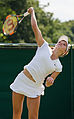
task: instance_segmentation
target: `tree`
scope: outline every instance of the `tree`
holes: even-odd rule
[[[5,36],[2,31],[3,21],[4,21],[6,16],[10,14],[22,14],[27,11],[28,8],[32,6],[33,7],[34,7],[37,20],[38,24],[39,27],[45,40],[49,43],[56,43],[59,37],[64,34],[68,36],[69,36],[69,43],[73,43],[74,41],[74,21],[70,21],[61,23],[60,20],[56,19],[53,18],[54,13],[47,12],[46,14],[43,9],[44,8],[40,8],[39,5],[39,1],[37,0],[0,0],[0,42],[16,43],[23,42],[31,43],[35,42],[35,38],[34,34],[32,30],[30,17],[31,17],[30,15],[26,17],[25,18],[19,26],[18,24],[17,32],[11,36]]]

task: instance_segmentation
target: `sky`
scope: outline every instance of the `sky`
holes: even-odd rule
[[[49,11],[50,12],[54,13],[53,18],[57,18],[62,22],[72,20],[74,20],[74,0],[39,0],[40,7],[42,7],[42,5],[47,5],[48,2],[49,4],[49,6],[47,7],[45,7],[44,11],[47,12]]]

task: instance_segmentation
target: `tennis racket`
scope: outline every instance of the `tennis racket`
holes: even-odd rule
[[[6,35],[13,35],[11,34],[15,33],[17,26],[17,25],[21,23],[24,18],[25,17],[29,15],[29,13],[27,12],[23,13],[25,14],[17,15],[9,15],[7,16],[5,21],[3,25],[3,33]],[[20,20],[18,19],[21,18]]]

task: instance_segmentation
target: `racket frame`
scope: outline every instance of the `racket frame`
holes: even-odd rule
[[[3,32],[5,35],[11,35],[15,33],[17,25],[20,24],[26,16],[28,16],[31,13],[25,12],[24,14],[20,14],[20,15],[9,15],[7,16],[5,21],[10,18],[9,17],[16,17],[17,18],[17,24],[12,33],[8,33],[9,34],[5,33],[5,31],[4,31],[4,24],[3,24]],[[21,20],[18,20],[19,17],[22,17]],[[22,16],[23,16],[23,17]],[[4,22],[5,23],[5,22]]]

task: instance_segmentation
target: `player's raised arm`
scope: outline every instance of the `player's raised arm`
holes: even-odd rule
[[[37,43],[39,47],[44,43],[44,39],[43,38],[40,30],[37,24],[37,22],[35,14],[33,7],[30,7],[28,10],[28,11],[31,15],[31,22],[32,28],[34,32],[36,40]]]

